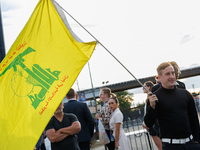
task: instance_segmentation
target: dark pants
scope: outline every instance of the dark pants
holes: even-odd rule
[[[186,143],[187,144],[171,144],[163,142],[162,141],[162,146],[163,150],[200,150],[200,144],[195,142],[192,140],[191,141]]]
[[[81,150],[90,150],[90,141],[87,141],[83,142],[79,142],[79,146]]]
[[[111,143],[106,144],[106,147],[110,150],[115,150],[115,141],[111,141],[110,134],[110,130],[106,130],[106,132],[109,138],[110,142]]]
[[[45,144],[43,142],[41,145],[41,150],[46,150]]]

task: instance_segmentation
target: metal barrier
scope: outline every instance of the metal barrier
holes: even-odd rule
[[[142,110],[144,109],[143,106],[139,106],[131,109],[129,111],[125,110],[126,112],[123,112],[124,118],[126,118],[126,121],[123,122],[123,128],[129,141],[130,141],[131,149],[132,150],[157,150],[157,148],[151,136],[142,126],[143,121],[143,117],[144,115]],[[194,98],[195,104],[195,105],[198,115],[200,121],[200,105],[199,98],[197,99]],[[135,119],[130,119],[130,117],[134,118]]]
[[[123,124],[123,128],[127,137],[130,142],[131,150],[152,150],[157,149],[151,137],[147,131],[142,126],[142,122],[144,121],[140,118],[137,118],[137,119],[126,121]]]

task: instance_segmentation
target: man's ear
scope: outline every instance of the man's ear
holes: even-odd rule
[[[161,83],[162,79],[160,75],[159,76],[158,74],[158,79]]]
[[[104,94],[107,95],[108,98],[108,93],[106,93]]]

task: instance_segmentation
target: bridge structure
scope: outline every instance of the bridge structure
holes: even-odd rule
[[[129,80],[131,81],[127,81],[113,84],[106,85],[106,87],[110,88],[112,92],[112,93],[122,91],[137,88],[142,86],[135,80]],[[97,87],[89,89],[82,90],[77,92],[79,95],[84,94],[87,101],[88,100],[93,100],[100,97],[99,96],[100,89],[104,87],[105,86],[100,86],[102,87]],[[192,77],[200,75],[200,66],[198,67],[197,67],[181,70],[181,75],[180,73],[179,79],[188,78],[188,77]],[[142,83],[143,83],[147,81],[153,81],[151,82],[155,83],[155,76],[151,76],[149,77],[137,79]]]

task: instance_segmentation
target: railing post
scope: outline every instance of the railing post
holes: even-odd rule
[[[146,134],[148,141],[150,149],[151,150],[152,150],[152,147],[150,139],[148,132],[146,132]]]

